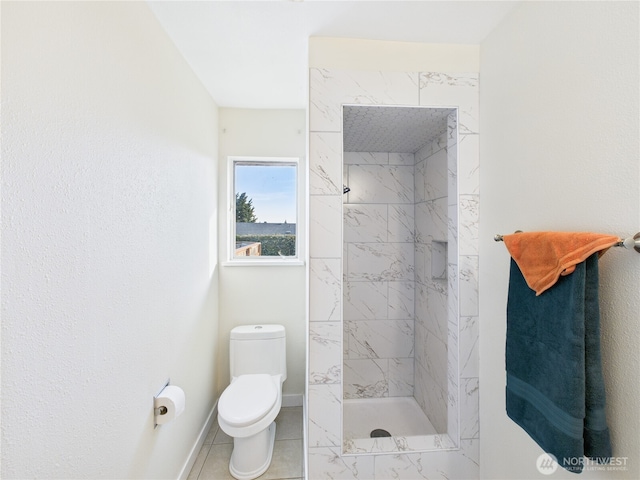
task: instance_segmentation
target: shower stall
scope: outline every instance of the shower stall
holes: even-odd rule
[[[453,108],[403,107],[345,105],[343,109],[343,249],[342,266],[343,316],[342,442],[343,453],[425,450],[452,447],[458,443],[458,349],[457,180],[457,110]]]

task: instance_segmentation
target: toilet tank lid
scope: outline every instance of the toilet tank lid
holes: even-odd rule
[[[280,338],[285,337],[285,330],[282,325],[268,324],[262,324],[258,325],[248,325],[238,326],[232,329],[230,334],[230,338],[233,339],[246,340],[257,339]]]

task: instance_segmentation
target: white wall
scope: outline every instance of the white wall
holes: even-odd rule
[[[220,270],[220,335],[219,392],[229,384],[228,342],[230,330],[237,325],[257,323],[277,323],[285,326],[287,337],[287,380],[283,386],[283,395],[300,395],[304,393],[306,354],[305,329],[306,279],[304,265],[290,266],[222,266]],[[220,232],[219,253],[222,260],[227,258],[228,219],[225,215],[225,210],[231,195],[227,190],[227,156],[300,157],[299,168],[304,172],[306,168],[306,112],[302,110],[269,110],[221,108],[219,126],[219,203],[221,207],[219,222]],[[300,205],[297,229],[301,234],[305,231],[304,205]]]
[[[380,70],[400,72],[410,72],[419,71],[460,73],[477,72],[479,68],[479,45],[461,45],[429,44],[409,42],[386,41],[362,39],[326,37],[310,37],[309,42],[309,65],[316,68],[355,70]]]
[[[639,72],[638,2],[525,2],[481,44],[481,92],[480,317],[481,451],[481,478],[528,479],[542,477],[534,466],[541,449],[506,416],[504,397],[505,376],[504,363],[505,318],[509,257],[503,244],[493,242],[493,234],[525,230],[587,230],[628,236],[640,231]],[[640,337],[639,254],[621,249],[612,249],[601,260],[600,294],[603,360],[608,404],[607,412],[615,457],[629,457],[627,471],[584,472],[582,478],[640,478]],[[576,478],[560,468],[553,478]]]
[[[2,478],[178,478],[215,401],[217,327],[216,213],[217,205],[217,108],[143,2],[2,3]],[[168,378],[186,391],[186,412],[175,421],[154,430],[153,397]]]

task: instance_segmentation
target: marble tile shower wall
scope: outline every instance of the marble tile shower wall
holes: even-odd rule
[[[449,401],[448,352],[448,287],[447,280],[455,271],[448,267],[449,275],[442,278],[434,277],[431,263],[434,241],[448,245],[448,143],[450,148],[455,148],[455,136],[448,142],[448,134],[444,133],[415,153],[415,217],[416,221],[415,252],[415,382],[414,397],[438,433],[446,433],[448,425],[447,416],[449,402],[454,410],[458,402]],[[452,377],[452,397],[457,384],[456,379]],[[453,259],[455,255],[447,255]]]
[[[344,152],[344,183],[352,189],[345,197],[344,216],[343,292],[344,360],[343,398],[375,398],[405,396],[413,396],[414,384],[414,192],[413,184],[414,168],[414,154],[371,152]]]
[[[478,174],[478,74],[463,74],[351,71],[311,68],[310,73],[309,240],[309,362],[307,400],[308,478],[362,479],[417,478],[446,477],[452,480],[478,478],[479,464],[477,325],[478,305],[477,289],[478,237],[477,232],[479,183]],[[460,299],[448,299],[449,310],[458,312],[455,321],[460,323],[449,335],[459,335],[459,348],[446,354],[459,365],[457,382],[460,394],[459,449],[422,452],[397,452],[392,455],[344,455],[341,443],[342,370],[342,233],[342,136],[341,113],[343,104],[457,107],[459,115],[458,159],[457,178],[448,180],[457,185],[456,205],[449,205],[449,251],[458,251],[459,274],[447,282],[459,285]]]

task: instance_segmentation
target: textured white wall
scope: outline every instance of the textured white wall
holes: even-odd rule
[[[178,478],[215,401],[217,326],[216,212],[217,206],[217,108],[143,2],[70,2],[12,3],[2,4],[2,478]],[[172,423],[153,429],[152,398],[168,378],[186,391],[186,413]]]
[[[305,328],[306,278],[304,265],[290,266],[220,266],[220,336],[219,391],[229,384],[229,331],[236,325],[259,323],[277,323],[285,326],[287,337],[287,380],[283,386],[283,394],[288,395],[302,395],[304,391],[306,355]],[[299,170],[306,171],[306,112],[302,110],[282,110],[221,108],[219,123],[219,177],[220,231],[219,254],[222,261],[228,258],[227,245],[228,219],[224,212],[230,195],[227,189],[227,156],[300,157]],[[300,205],[297,232],[305,232],[305,205]]]
[[[639,73],[638,2],[525,2],[481,44],[481,95],[480,314],[480,345],[481,423],[484,427],[481,445],[481,478],[527,479],[541,477],[534,466],[541,449],[518,427],[506,417],[504,401],[504,361],[505,315],[509,258],[503,244],[493,242],[493,234],[525,230],[587,230],[629,236],[640,230]],[[621,249],[612,249],[601,260],[600,294],[603,359],[608,405],[607,412],[615,456],[629,457],[627,471],[582,473],[584,478],[640,478],[640,348],[639,254]],[[572,474],[559,470],[553,478],[575,478]]]

